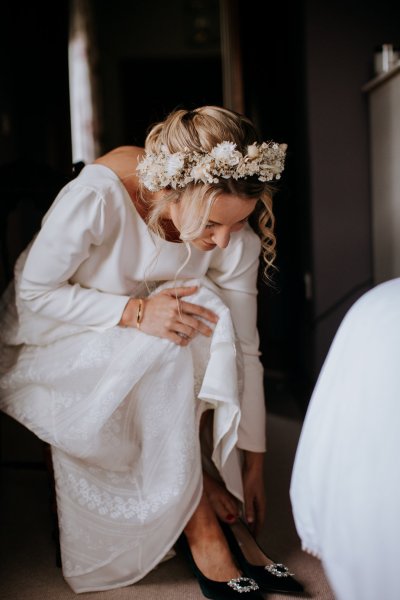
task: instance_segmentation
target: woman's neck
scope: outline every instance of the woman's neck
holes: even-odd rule
[[[144,193],[137,189],[134,194],[130,194],[133,204],[141,217],[147,224],[154,203],[160,200],[160,194]],[[179,230],[175,226],[168,213],[160,219],[161,228],[164,232],[166,241],[181,243]]]
[[[116,149],[97,159],[94,163],[100,163],[112,169],[121,180],[141,218],[147,223],[154,203],[160,199],[159,196],[163,192],[151,193],[142,192],[139,187],[139,182],[136,174],[135,167],[143,152],[143,149],[132,147],[122,147]],[[180,234],[173,223],[168,214],[160,220],[160,225],[164,231],[166,240],[174,242],[180,242]]]

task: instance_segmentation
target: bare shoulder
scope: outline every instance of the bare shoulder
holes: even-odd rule
[[[121,146],[112,150],[95,160],[93,164],[102,164],[113,170],[116,174],[122,178],[130,175],[134,175],[138,161],[142,156],[144,152],[144,149],[136,146]]]
[[[144,149],[136,146],[120,146],[110,151],[98,158],[93,162],[98,163],[103,163],[109,160],[121,160],[125,159],[132,160],[132,158],[136,158],[142,156],[144,152]]]

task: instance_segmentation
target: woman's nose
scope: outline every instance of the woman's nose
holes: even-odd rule
[[[230,241],[230,233],[229,229],[218,229],[215,233],[214,231],[213,241],[219,248],[223,249],[227,247]]]

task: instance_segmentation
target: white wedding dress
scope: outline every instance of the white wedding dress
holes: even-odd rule
[[[145,242],[155,251],[151,236],[132,208],[124,188],[107,168],[92,165],[59,196],[45,220],[43,228],[32,248],[21,256],[16,266],[15,291],[12,285],[5,296],[1,332],[3,344],[0,379],[0,408],[36,433],[42,439],[51,444],[55,475],[63,573],[74,592],[84,592],[123,586],[139,580],[167,555],[196,507],[202,491],[201,454],[198,429],[201,414],[208,408],[214,409],[212,455],[213,464],[233,495],[243,500],[239,448],[260,451],[265,448],[262,377],[255,326],[255,280],[258,243],[254,244],[254,234],[248,231],[234,239],[230,256],[231,269],[221,269],[221,257],[214,253],[199,253],[199,258],[188,272],[195,273],[199,290],[187,300],[205,306],[220,315],[211,339],[199,335],[185,348],[135,329],[116,326],[129,295],[144,295],[143,272],[134,272],[146,262],[139,252]],[[158,250],[149,282],[164,280],[182,264],[182,245],[165,242]],[[118,207],[121,227],[136,226],[136,232],[115,236],[115,206],[109,207],[107,192],[111,203],[121,194]],[[152,294],[172,285],[190,285],[192,281],[183,271],[183,280],[151,284]],[[120,250],[127,238],[137,242],[139,235],[145,236],[136,249],[132,247],[133,259]],[[92,205],[100,195],[106,218],[99,218],[99,208]],[[52,232],[58,227],[59,244],[54,248]],[[92,236],[90,250],[83,247],[89,231]],[[243,266],[243,274],[235,280],[238,269],[234,261]],[[106,192],[102,176],[113,189]],[[93,223],[88,229],[87,220],[93,213]],[[103,231],[113,222],[112,234]],[[119,269],[119,284],[115,279],[115,269]],[[110,252],[103,251],[110,238]],[[207,275],[215,270],[214,282]],[[242,322],[238,317],[247,308]]]

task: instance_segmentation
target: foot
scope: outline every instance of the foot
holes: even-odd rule
[[[225,534],[229,543],[232,553],[237,559],[238,563],[248,576],[256,580],[262,592],[297,594],[304,591],[303,585],[295,579],[287,567],[280,563],[273,562],[265,553],[259,545],[247,527],[240,520],[232,526],[223,526]]]
[[[236,522],[239,517],[239,504],[237,499],[229,493],[223,483],[219,482],[207,473],[203,471],[203,485],[204,491],[212,508],[219,519],[230,524]]]
[[[232,525],[232,531],[247,561],[252,564],[258,566],[272,566],[274,563],[262,550],[249,530],[244,526],[242,521],[239,521]]]
[[[185,529],[185,534],[191,550],[195,563],[204,576],[214,581],[225,582],[231,579],[238,578],[241,574],[232,556],[224,535],[220,527],[214,511],[209,502],[205,493],[203,496],[198,508],[189,522]]]

